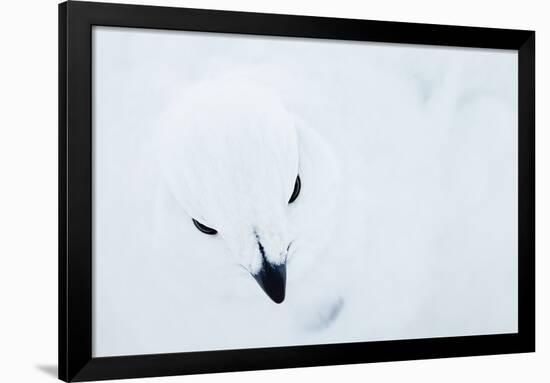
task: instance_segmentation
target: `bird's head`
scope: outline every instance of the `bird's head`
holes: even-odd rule
[[[258,88],[233,84],[219,88],[219,82],[217,87],[209,86],[198,87],[188,94],[182,102],[171,107],[164,122],[160,151],[161,171],[171,193],[178,203],[188,215],[188,221],[182,224],[191,224],[207,240],[222,240],[236,262],[246,269],[270,298],[278,304],[285,299],[287,258],[292,250],[294,235],[289,222],[289,211],[300,202],[299,196],[303,177],[299,173],[298,137],[293,119],[279,100]]]

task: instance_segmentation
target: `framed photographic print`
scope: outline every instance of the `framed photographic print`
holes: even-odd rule
[[[68,1],[59,5],[59,375],[63,381],[76,381],[523,352],[534,352],[534,46],[534,32],[527,31]]]

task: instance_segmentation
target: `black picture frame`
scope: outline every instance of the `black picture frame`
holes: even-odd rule
[[[531,31],[390,22],[193,9],[68,1],[59,5],[59,378],[65,381],[79,381],[297,367],[481,355],[531,352],[535,349],[535,32]],[[510,334],[454,337],[249,349],[92,358],[92,64],[92,29],[93,25],[315,38],[518,50],[518,154],[519,158],[518,177],[519,198],[518,213],[518,333]]]

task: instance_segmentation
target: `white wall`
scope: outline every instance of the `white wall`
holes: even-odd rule
[[[0,380],[8,382],[31,382],[52,381],[57,357],[57,72],[57,1],[29,0],[22,2],[4,2],[1,6],[0,41],[3,53],[0,63],[0,94],[3,100],[0,115],[0,172],[3,181],[0,188],[0,300],[2,304],[0,324]],[[550,34],[544,2],[526,0],[509,4],[502,1],[465,0],[449,2],[423,0],[405,1],[363,2],[344,0],[330,2],[285,0],[256,2],[243,0],[150,1],[140,3],[237,10],[451,24],[531,29],[537,30],[537,312],[537,354],[467,358],[304,369],[166,378],[161,381],[228,382],[267,382],[317,380],[374,381],[378,382],[409,381],[436,382],[490,381],[511,382],[521,380],[536,382],[547,381],[549,375],[550,341],[547,325],[550,311],[549,300],[545,293],[550,289],[550,284],[545,277],[549,270],[548,260],[543,257],[550,249],[548,239],[544,235],[549,229],[549,208],[546,196],[550,191],[549,153],[543,149],[550,144],[550,135],[542,128],[550,122],[545,106],[549,101],[548,73],[550,48],[548,41]]]

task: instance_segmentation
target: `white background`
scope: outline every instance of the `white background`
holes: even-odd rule
[[[0,40],[3,54],[0,63],[0,93],[2,97],[2,108],[0,114],[0,173],[3,181],[0,190],[0,301],[2,305],[0,324],[0,380],[8,382],[30,382],[53,381],[57,355],[57,11],[56,1],[37,1],[2,3],[3,20],[0,24]],[[547,328],[549,305],[545,292],[550,288],[549,282],[543,278],[548,272],[548,262],[544,257],[550,247],[544,235],[548,230],[549,211],[545,196],[549,191],[548,153],[543,150],[550,142],[544,126],[548,124],[548,113],[543,107],[548,104],[548,76],[543,69],[548,66],[549,53],[547,17],[543,2],[527,1],[508,3],[501,1],[459,1],[448,2],[426,1],[388,1],[371,4],[342,0],[337,2],[293,1],[217,1],[155,1],[154,4],[237,10],[451,24],[532,29],[537,31],[537,320],[537,354],[498,356],[378,364],[200,376],[163,378],[162,381],[190,381],[277,382],[284,378],[287,382],[308,380],[385,381],[461,382],[466,381],[547,381],[549,373],[550,343]]]

